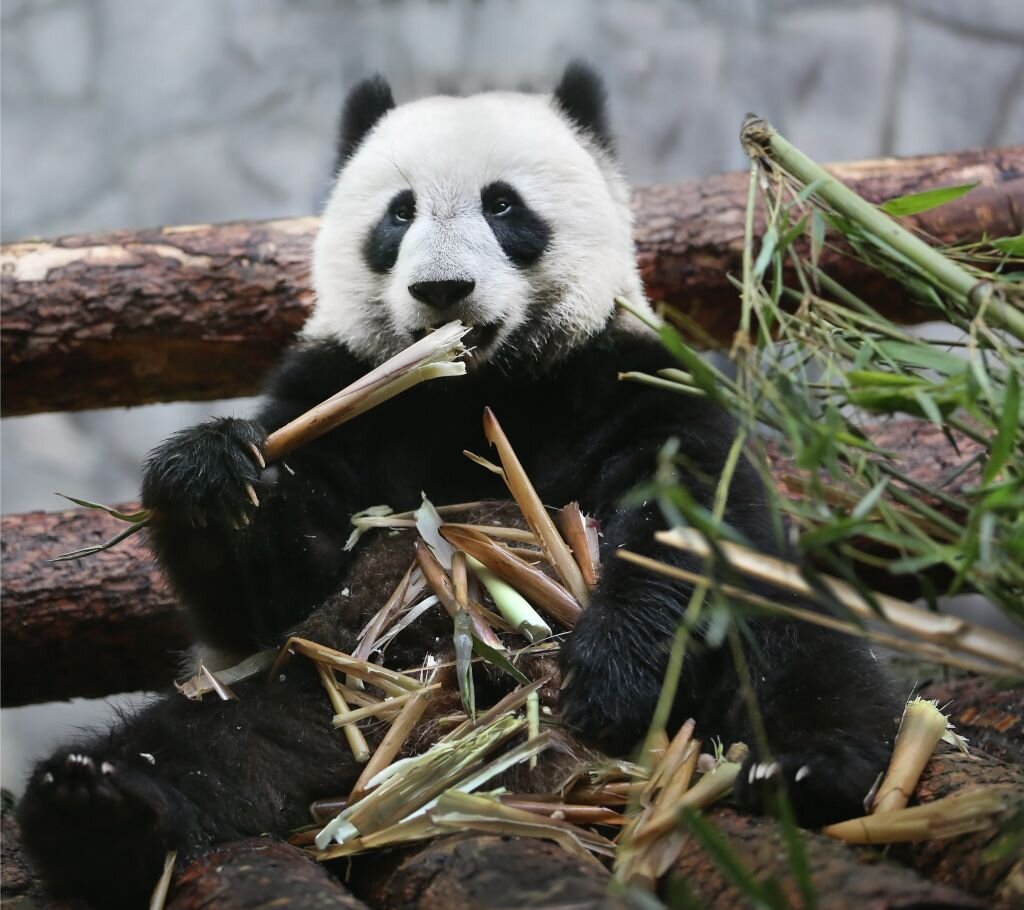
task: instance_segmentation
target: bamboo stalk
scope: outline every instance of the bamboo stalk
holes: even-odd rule
[[[456,547],[480,562],[501,579],[519,591],[531,602],[541,607],[568,628],[573,628],[578,620],[582,609],[573,596],[541,571],[471,527],[455,527],[451,525],[443,525],[440,530],[443,537]]]
[[[916,788],[922,772],[947,728],[947,720],[934,702],[915,697],[905,708],[888,769],[874,796],[869,814],[876,814],[905,808]]]
[[[422,540],[417,540],[415,545],[416,559],[427,582],[453,620],[460,610],[451,581],[427,544]],[[473,604],[467,604],[465,610],[471,619],[474,636],[488,646],[503,652],[507,649]]]
[[[406,702],[398,716],[391,725],[386,735],[364,768],[349,794],[347,804],[350,805],[365,796],[369,782],[393,762],[422,716],[435,689],[431,685],[413,693],[415,697]]]
[[[488,441],[497,448],[510,490],[535,536],[563,581],[584,608],[589,602],[589,590],[572,555],[547,512],[491,409],[485,408],[483,421],[485,435]]]
[[[749,114],[741,129],[741,141],[750,159],[767,158],[779,165],[805,186],[813,184],[817,187],[815,193],[839,213],[882,240],[948,291],[959,297],[964,306],[983,301],[988,315],[1018,339],[1024,341],[1024,313],[998,296],[991,282],[981,281],[903,227],[878,208],[855,193],[792,145],[762,118]]]
[[[331,722],[334,727],[347,727],[367,718],[378,716],[385,712],[397,710],[419,695],[420,692],[437,690],[441,688],[441,683],[434,683],[419,690],[390,698],[356,709],[350,708],[336,714]]]
[[[264,447],[265,458],[271,462],[279,460],[292,451],[369,409],[426,380],[464,374],[466,364],[450,362],[465,351],[460,341],[470,329],[456,320],[429,334],[323,402],[270,435]]]
[[[567,542],[588,587],[592,589],[597,584],[597,557],[591,548],[591,544],[586,525],[587,519],[583,514],[578,502],[574,501],[563,507],[558,514],[558,524]]]
[[[336,715],[348,714],[350,709],[341,692],[335,679],[333,670],[316,661],[316,666],[322,682]],[[366,762],[370,755],[370,750],[364,736],[355,723],[351,723],[344,728],[345,735],[355,760],[360,763]]]
[[[874,597],[881,611],[881,617],[895,627],[919,637],[986,658],[1014,673],[1024,672],[1024,644],[999,633],[952,616],[932,613],[890,596],[875,592]],[[746,574],[810,598],[817,598],[817,592],[801,577],[797,566],[776,557],[769,556],[739,545],[722,541],[718,545],[731,566]],[[819,575],[831,594],[856,616],[865,620],[878,619],[878,615],[853,586],[833,576]],[[661,543],[705,557],[712,553],[704,537],[691,528],[655,533],[656,539]]]

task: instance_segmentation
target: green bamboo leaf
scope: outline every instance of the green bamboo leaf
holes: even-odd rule
[[[967,368],[966,359],[944,350],[934,344],[923,342],[917,344],[891,340],[882,340],[877,343],[878,348],[886,355],[903,364],[931,369],[946,376],[962,374]]]
[[[119,533],[102,544],[88,547],[66,553],[48,560],[48,562],[60,562],[77,560],[112,548],[143,529],[146,525],[146,521],[138,521],[130,524]]]
[[[990,448],[989,458],[982,475],[984,483],[993,481],[1012,453],[1015,441],[1020,429],[1020,386],[1017,372],[1011,371],[1008,375],[1003,402],[1003,410],[999,420],[997,435]]]
[[[920,213],[937,207],[966,195],[980,183],[976,181],[972,183],[934,189],[906,195],[889,200],[881,204],[880,208],[888,214],[893,216],[900,217]]]
[[[135,523],[145,521],[149,518],[151,510],[143,509],[133,513],[125,513],[106,505],[74,497],[58,492],[57,495],[85,508],[103,511],[115,518],[127,522]]]
[[[491,647],[474,636],[473,641],[473,651],[483,660],[497,667],[507,673],[522,685],[529,685],[532,681],[513,665],[503,653]]]
[[[1024,257],[1024,233],[1014,236],[998,238],[991,241],[991,245],[998,250],[1009,255],[1017,257]]]
[[[472,633],[472,618],[467,611],[460,609],[454,617],[454,625],[453,640],[456,662],[456,673],[462,704],[467,715],[475,720],[475,694],[472,670],[472,654],[474,646],[474,637]]]
[[[855,519],[861,519],[867,517],[875,507],[881,499],[888,485],[889,481],[889,477],[883,477],[883,479],[872,488],[860,501],[852,511],[851,517]]]
[[[892,387],[901,387],[918,386],[922,385],[922,380],[916,377],[871,370],[850,370],[846,375],[853,388]]]
[[[753,267],[753,276],[756,280],[761,277],[766,269],[776,248],[778,239],[778,235],[774,226],[770,226],[763,237],[761,248]]]
[[[810,252],[812,265],[816,271],[820,259],[820,255],[824,246],[825,234],[825,222],[819,211],[815,209],[812,214],[810,236]]]

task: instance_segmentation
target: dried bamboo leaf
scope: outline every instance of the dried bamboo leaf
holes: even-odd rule
[[[597,567],[599,558],[596,554],[596,535],[592,535],[588,528],[588,520],[583,514],[578,502],[572,502],[562,508],[558,514],[558,524],[588,587],[592,589],[597,584]]]

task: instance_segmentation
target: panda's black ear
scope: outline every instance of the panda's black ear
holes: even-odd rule
[[[387,81],[378,74],[360,82],[351,89],[345,100],[340,118],[336,165],[339,169],[350,158],[368,133],[384,114],[395,107],[391,88]]]
[[[588,64],[578,59],[568,64],[554,93],[554,100],[563,113],[579,127],[591,134],[604,149],[614,153],[614,143],[608,120],[606,92],[602,77]]]

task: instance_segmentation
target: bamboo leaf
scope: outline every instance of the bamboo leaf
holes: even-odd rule
[[[1009,255],[1017,257],[1024,257],[1024,233],[1014,236],[998,238],[991,241],[991,245],[1000,251]]]
[[[1003,410],[999,420],[998,432],[991,446],[989,458],[983,473],[983,480],[988,483],[994,480],[1010,456],[1020,429],[1020,384],[1016,372],[1011,371],[1008,376],[1003,403]]]
[[[891,216],[901,217],[916,214],[932,209],[964,196],[978,185],[978,181],[972,183],[934,189],[894,198],[881,204],[880,208]]]
[[[122,521],[133,523],[143,522],[148,520],[152,510],[144,509],[131,513],[125,513],[106,505],[78,498],[58,492],[57,495],[85,508],[103,511],[115,518]]]

